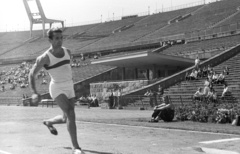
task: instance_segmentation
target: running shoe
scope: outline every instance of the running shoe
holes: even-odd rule
[[[73,154],[85,154],[82,150],[78,149],[74,149]]]

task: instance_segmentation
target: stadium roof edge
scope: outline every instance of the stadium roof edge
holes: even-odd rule
[[[151,51],[140,51],[142,52],[130,53],[131,54],[118,55],[109,57],[105,57],[91,61],[91,64],[99,64],[112,66],[123,67],[130,67],[143,68],[154,65],[163,66],[173,66],[188,67],[193,65],[194,64],[194,60],[192,59],[176,56],[169,55],[158,53],[154,53]]]

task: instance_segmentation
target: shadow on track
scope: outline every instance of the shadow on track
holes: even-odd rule
[[[103,152],[90,150],[83,149],[84,152],[88,152],[94,154],[112,154],[114,153],[107,152]],[[68,149],[71,150],[73,148],[69,147],[64,147],[64,149]]]

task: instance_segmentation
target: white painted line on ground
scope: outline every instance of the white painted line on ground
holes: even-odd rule
[[[235,134],[219,133],[210,132],[196,131],[187,130],[172,128],[158,128],[154,127],[140,126],[135,126],[120,124],[110,124],[106,123],[94,122],[89,122],[79,121],[75,121],[79,123],[94,124],[106,125],[119,127],[140,128],[150,129],[161,130],[168,130],[180,132],[185,132],[196,133],[205,134],[220,135],[236,136],[240,136],[240,135]]]
[[[11,153],[4,151],[0,150],[0,154],[11,154]]]
[[[217,140],[207,141],[200,142],[198,143],[207,144],[217,143],[224,142],[233,141],[240,140],[240,138],[232,138],[228,139],[221,139]]]
[[[211,154],[240,154],[238,152],[223,150],[209,148],[205,148],[203,147],[200,149],[202,149],[204,153]]]

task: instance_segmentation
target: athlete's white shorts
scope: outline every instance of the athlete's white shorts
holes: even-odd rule
[[[75,97],[75,93],[73,85],[73,81],[68,81],[59,83],[50,82],[49,89],[50,94],[52,98],[53,99],[54,99],[61,94],[65,94],[66,95],[68,99],[74,98]]]

